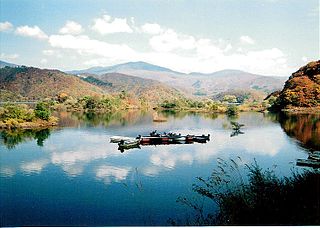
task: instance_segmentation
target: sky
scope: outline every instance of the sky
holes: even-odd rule
[[[319,60],[319,0],[157,0],[57,0],[53,1],[45,0],[0,0],[0,59],[8,62],[43,68],[66,70],[84,69],[95,66],[108,66],[125,62],[142,61],[187,73],[194,72],[209,73],[226,69],[236,69],[258,74],[269,75],[288,76],[310,61]]]

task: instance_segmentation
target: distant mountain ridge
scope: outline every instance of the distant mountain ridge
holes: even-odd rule
[[[121,64],[119,64],[111,66],[103,67],[102,66],[87,68],[89,69],[79,70],[68,71],[65,73],[75,74],[79,74],[88,73],[95,74],[99,75],[107,73],[111,73],[128,70],[139,70],[156,71],[167,72],[176,73],[180,73],[167,68],[147,63],[142,61],[137,61],[139,62],[129,62]]]
[[[91,74],[102,75],[106,73],[117,73],[135,76],[145,79],[152,79],[164,83],[177,89],[187,94],[191,95],[212,96],[224,92],[236,89],[237,90],[255,90],[264,95],[277,90],[280,90],[284,84],[286,77],[270,76],[258,75],[238,70],[230,69],[209,73],[202,73],[194,72],[187,74],[179,72],[163,67],[158,66],[143,62],[130,62],[107,67],[96,67],[78,71],[70,71],[69,73],[80,75],[83,74]]]

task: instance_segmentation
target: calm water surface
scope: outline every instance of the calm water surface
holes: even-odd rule
[[[160,123],[152,123],[152,115],[148,113],[131,112],[119,114],[97,116],[93,114],[82,115],[78,114],[59,113],[61,128],[40,131],[0,132],[0,214],[1,226],[19,226],[38,225],[45,226],[74,225],[106,226],[129,225],[167,225],[168,218],[185,218],[190,212],[188,208],[176,202],[178,196],[197,197],[191,190],[197,176],[207,177],[217,165],[217,158],[227,159],[240,157],[239,164],[252,163],[254,158],[262,168],[276,167],[276,175],[281,176],[289,176],[297,158],[306,158],[309,151],[320,150],[320,124],[319,115],[275,115],[256,113],[243,113],[235,120],[244,124],[243,133],[230,138],[232,132],[229,120],[226,116],[190,114],[183,113],[167,114],[168,122]],[[170,131],[197,134],[211,134],[211,140],[206,144],[195,144],[147,146],[120,152],[115,144],[109,144],[109,136],[116,135],[134,136],[146,134],[155,129],[159,131]]]

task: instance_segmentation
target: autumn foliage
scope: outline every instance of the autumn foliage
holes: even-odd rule
[[[316,107],[320,105],[320,60],[311,62],[305,66],[300,68],[297,72],[293,73],[291,77],[287,80],[284,87],[276,101],[275,106],[279,108],[298,107]]]

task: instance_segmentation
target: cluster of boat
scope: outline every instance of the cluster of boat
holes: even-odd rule
[[[147,135],[143,136],[139,135],[135,138],[131,137],[118,136],[114,136],[110,137],[110,142],[113,143],[118,143],[119,147],[119,149],[126,149],[138,147],[141,145],[151,145],[172,144],[185,144],[197,142],[198,143],[205,143],[210,140],[210,134],[206,135],[190,135],[192,134],[183,135],[175,133],[165,133],[167,132],[161,133],[156,132],[158,131],[154,131]]]

